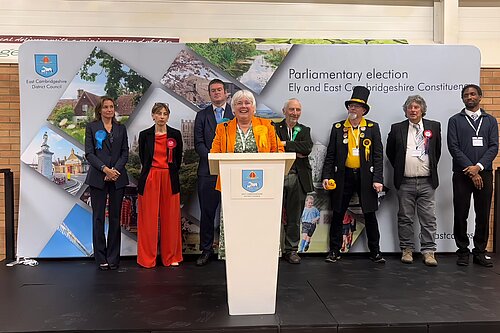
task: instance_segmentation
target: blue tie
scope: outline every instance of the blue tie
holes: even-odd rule
[[[216,111],[215,118],[216,116],[216,122],[219,123],[220,123],[223,117],[223,113],[224,109],[220,107],[218,107],[214,110]]]

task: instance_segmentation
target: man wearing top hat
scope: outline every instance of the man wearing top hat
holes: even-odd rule
[[[379,245],[380,237],[377,218],[375,213],[378,208],[378,193],[383,190],[383,149],[379,125],[373,121],[363,118],[371,110],[367,102],[370,92],[365,86],[355,86],[351,98],[344,103],[347,109],[347,120],[337,122],[333,125],[322,172],[323,186],[325,190],[329,189],[329,180],[333,179],[336,184],[336,188],[330,191],[331,204],[333,213],[329,236],[329,254],[324,261],[333,263],[340,259],[340,249],[342,245],[342,227],[343,219],[352,196],[356,191],[364,215],[366,231],[371,260],[377,263],[386,263],[381,254]]]

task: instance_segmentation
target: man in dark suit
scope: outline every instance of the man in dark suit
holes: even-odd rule
[[[213,252],[214,231],[216,218],[216,212],[221,200],[220,192],[215,189],[217,178],[218,177],[210,174],[208,162],[208,154],[210,151],[215,134],[215,129],[218,123],[226,119],[231,119],[234,117],[230,105],[226,103],[227,99],[227,95],[224,82],[218,79],[214,79],[210,81],[208,89],[210,98],[212,104],[197,113],[195,120],[194,133],[195,149],[200,157],[198,171],[198,181],[197,188],[201,214],[200,221],[200,249],[202,252],[196,263],[199,267],[208,263]]]
[[[313,143],[310,134],[310,128],[304,125],[298,123],[301,113],[302,108],[299,100],[293,98],[286,101],[283,108],[283,112],[285,119],[276,125],[277,134],[285,147],[285,152],[296,152],[296,159],[284,181],[284,207],[286,214],[286,220],[284,226],[285,235],[284,244],[284,259],[293,264],[298,264],[301,260],[297,253],[300,239],[300,221],[305,202],[306,194],[313,191],[312,176],[312,170],[307,156],[311,153]]]
[[[398,220],[398,231],[400,247],[402,251],[401,262],[409,264],[413,263],[414,239],[414,230],[413,226],[417,216],[420,224],[420,250],[423,256],[424,263],[429,266],[437,266],[437,261],[434,254],[436,250],[435,238],[437,227],[435,209],[435,190],[439,185],[437,167],[441,152],[441,127],[439,122],[425,119],[427,108],[425,100],[419,95],[408,96],[403,108],[407,120],[392,125],[387,141],[386,154],[394,170],[394,184],[397,190],[399,203]]]
[[[380,237],[377,218],[375,213],[378,208],[378,193],[383,190],[383,149],[379,125],[363,117],[371,110],[367,102],[370,92],[365,86],[355,86],[353,90],[351,99],[345,102],[349,117],[344,121],[338,122],[333,125],[322,172],[323,186],[325,190],[329,189],[329,180],[335,180],[336,188],[331,191],[331,205],[333,213],[329,236],[330,249],[325,261],[332,263],[340,259],[340,253],[343,237],[343,220],[353,194],[357,192],[365,221],[365,226],[371,260],[377,263],[386,263],[381,254],[379,245]]]
[[[448,149],[452,157],[452,172],[454,219],[454,236],[457,247],[457,266],[468,266],[470,254],[469,245],[469,238],[467,234],[467,219],[469,214],[471,194],[474,198],[475,226],[473,241],[474,247],[472,250],[473,263],[487,267],[494,266],[486,251],[489,234],[489,221],[492,195],[493,191],[493,162],[497,155],[499,142],[497,119],[479,107],[482,97],[482,91],[480,87],[474,84],[469,84],[464,86],[461,92],[462,100],[465,106],[460,112],[454,115],[449,119],[447,137]]]

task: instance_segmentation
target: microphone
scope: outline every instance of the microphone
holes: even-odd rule
[[[227,130],[228,124],[226,121],[224,124],[225,134],[225,138],[226,136],[225,141],[226,145],[225,150],[226,154],[228,151],[228,135]]]
[[[276,127],[277,123],[276,123],[272,120],[271,119],[271,123],[275,130],[276,146],[276,153],[280,152],[279,151],[279,146],[278,141],[282,141],[280,140],[279,140],[277,128]]]

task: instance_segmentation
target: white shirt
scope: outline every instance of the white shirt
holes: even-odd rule
[[[413,152],[415,151],[417,147],[415,138],[417,133],[417,131],[413,123],[409,120],[409,126],[408,130],[407,143],[405,162],[404,177],[425,177],[430,176],[429,159],[428,154],[421,155],[421,158],[414,156]],[[418,124],[422,130],[423,128],[423,123],[422,118]]]

